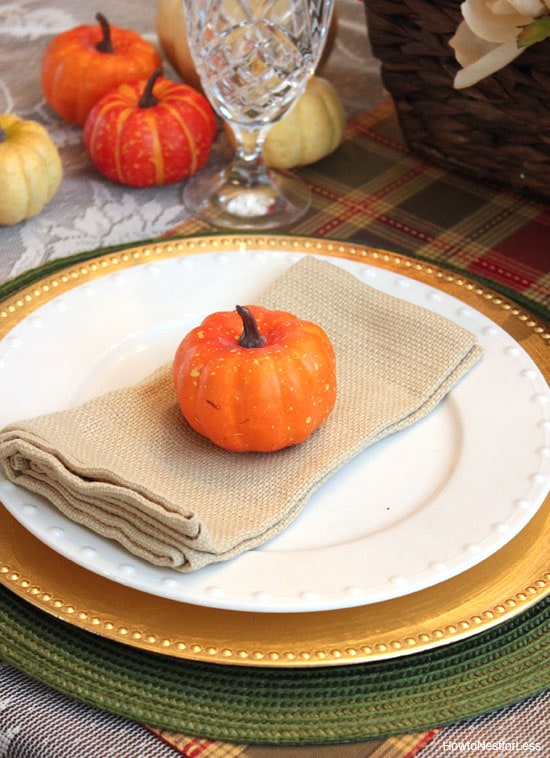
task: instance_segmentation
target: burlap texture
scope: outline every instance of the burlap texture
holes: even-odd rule
[[[331,263],[306,256],[273,283],[259,300],[260,304],[289,311],[320,324],[331,338],[337,358],[338,399],[330,418],[303,444],[274,453],[231,453],[218,448],[189,429],[178,407],[169,363],[137,386],[110,392],[76,408],[8,425],[0,434],[0,458],[7,476],[15,483],[44,496],[71,519],[123,544],[128,550],[150,562],[188,572],[230,558],[267,541],[282,531],[302,509],[313,492],[334,472],[370,444],[426,416],[482,354],[471,333],[436,314],[373,289]]]

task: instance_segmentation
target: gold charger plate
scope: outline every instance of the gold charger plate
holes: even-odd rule
[[[190,660],[257,666],[321,666],[356,663],[408,654],[469,637],[511,618],[545,597],[549,592],[550,495],[536,515],[514,539],[484,562],[451,579],[421,591],[379,603],[340,610],[305,613],[254,613],[222,610],[190,605],[150,595],[118,584],[75,565],[36,539],[4,509],[0,509],[0,582],[31,604],[73,625],[132,646]],[[506,298],[464,277],[399,254],[336,241],[281,236],[229,235],[171,240],[104,255],[58,271],[4,301],[0,306],[0,337],[4,336],[21,320],[47,300],[86,281],[123,268],[171,256],[253,249],[267,249],[342,257],[399,272],[437,288],[468,303],[505,329],[535,361],[547,380],[550,375],[549,334],[544,325]]]

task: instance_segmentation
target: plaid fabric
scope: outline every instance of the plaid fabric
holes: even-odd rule
[[[158,730],[147,726],[148,731],[157,736],[164,742],[172,747],[187,758],[221,758],[238,758],[243,755],[247,750],[247,746],[218,741],[214,742],[206,739],[197,738],[180,734],[165,730]]]
[[[435,737],[439,730],[433,730],[423,733],[396,736],[388,739],[342,745],[294,747],[270,747],[235,745],[228,743],[188,737],[161,730],[148,729],[186,758],[266,758],[414,758]]]
[[[300,172],[314,193],[312,207],[306,217],[284,231],[300,235],[328,237],[369,245],[441,263],[453,269],[478,278],[522,302],[524,297],[547,308],[550,301],[550,204],[539,203],[478,181],[473,181],[413,156],[404,145],[392,101],[388,100],[350,122],[342,145],[334,154]],[[200,221],[190,219],[173,232],[188,235],[212,232],[212,228]]]

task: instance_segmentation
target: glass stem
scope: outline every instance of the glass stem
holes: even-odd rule
[[[267,169],[262,156],[262,151],[268,127],[257,129],[248,129],[240,125],[231,123],[231,127],[236,141],[235,154],[231,166],[229,180],[247,188],[251,189],[267,181]]]

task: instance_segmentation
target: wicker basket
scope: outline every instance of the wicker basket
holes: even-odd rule
[[[453,89],[453,79],[459,67],[448,43],[461,20],[460,0],[366,0],[367,26],[373,54],[382,62],[382,80],[394,101],[403,135],[410,149],[436,163],[468,175],[497,183],[540,200],[550,200],[550,39],[528,49],[514,62],[472,87],[462,90]]]

